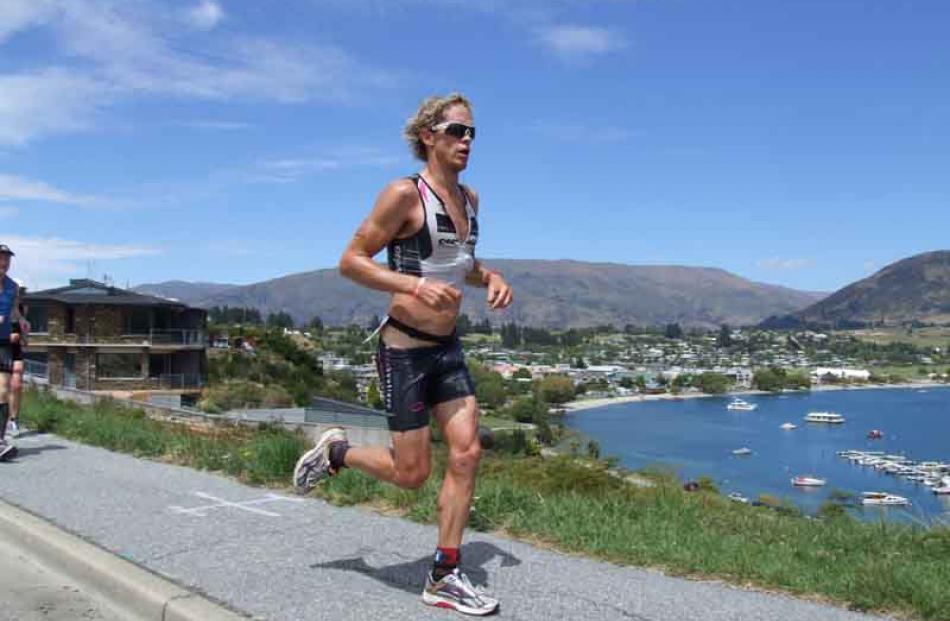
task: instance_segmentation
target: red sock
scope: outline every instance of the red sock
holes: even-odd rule
[[[458,567],[460,554],[458,548],[449,548],[437,547],[434,559],[433,570],[433,576],[435,580],[439,580],[446,575],[451,573]]]

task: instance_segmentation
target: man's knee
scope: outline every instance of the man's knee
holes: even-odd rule
[[[426,464],[420,464],[405,470],[400,470],[398,481],[399,486],[406,489],[420,489],[426,482],[430,475],[430,467]]]
[[[482,449],[479,441],[476,436],[472,441],[461,447],[451,447],[449,451],[449,458],[448,467],[455,472],[465,473],[474,471],[477,467],[482,454]]]

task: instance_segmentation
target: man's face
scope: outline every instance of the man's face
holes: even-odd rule
[[[461,138],[446,134],[444,131],[431,132],[432,144],[428,146],[431,154],[444,164],[459,172],[467,167],[472,145],[472,138],[467,135]],[[474,126],[473,118],[470,110],[465,105],[457,104],[447,109],[443,116],[443,122],[450,122],[461,123],[468,126]]]
[[[0,274],[5,275],[9,270],[12,259],[10,255],[4,253],[0,255]]]

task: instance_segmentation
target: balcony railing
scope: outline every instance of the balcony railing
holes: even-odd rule
[[[150,377],[149,380],[155,382],[161,389],[185,389],[200,388],[204,386],[204,378],[199,374],[163,374],[157,377]]]
[[[24,361],[24,373],[39,378],[48,378],[48,364],[28,359]]]
[[[204,378],[198,374],[163,374],[158,376],[142,377],[138,378],[134,377],[117,377],[113,378],[103,377],[99,377],[97,381],[103,383],[114,382],[133,383],[151,390],[176,390],[200,388],[204,386]]]
[[[110,344],[129,344],[199,346],[207,345],[207,332],[202,329],[154,329],[147,332],[137,333],[126,333],[119,335],[85,335],[67,334],[59,338],[51,338],[48,333],[32,333],[30,342],[36,345],[57,344],[76,344],[87,345]]]

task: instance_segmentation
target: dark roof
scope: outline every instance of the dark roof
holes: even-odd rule
[[[32,292],[28,292],[25,296],[26,303],[50,301],[68,304],[89,304],[135,306],[161,306],[182,309],[189,309],[187,305],[177,301],[150,295],[141,294],[128,290],[110,286],[96,281],[85,279],[73,279],[68,286]]]
[[[305,422],[368,428],[388,429],[387,418],[385,412],[358,405],[322,397],[315,397],[311,401],[309,406],[305,408],[304,415]]]

